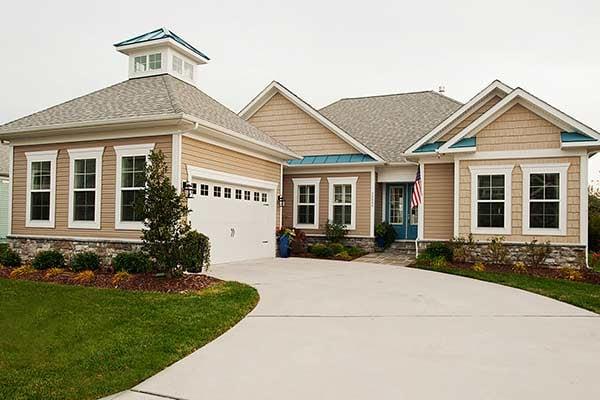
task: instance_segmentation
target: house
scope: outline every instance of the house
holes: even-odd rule
[[[9,145],[0,142],[0,242],[6,242],[8,231],[8,207],[9,199],[8,195],[9,189],[9,161],[8,157],[9,151]]]
[[[513,259],[525,256],[528,241],[550,242],[553,250],[548,265],[584,265],[587,239],[587,161],[600,143],[600,134],[524,90],[495,81],[464,104],[433,91],[343,99],[317,110],[278,82],[272,82],[237,115],[195,87],[195,80],[210,58],[170,30],[159,29],[116,44],[116,49],[129,57],[129,80],[0,126],[0,139],[10,141],[10,244],[28,258],[41,248],[56,247],[68,250],[93,249],[108,258],[118,251],[139,247],[141,223],[132,204],[143,187],[139,177],[151,149],[161,149],[169,160],[171,179],[180,191],[189,182],[197,183],[197,194],[189,199],[191,226],[210,236],[214,263],[273,256],[275,252],[275,226],[292,226],[303,230],[312,241],[322,240],[327,220],[345,224],[349,241],[372,250],[376,223],[384,220],[393,225],[398,240],[422,248],[433,241],[472,236],[476,243],[474,253],[483,257],[491,239],[502,236]],[[419,171],[422,186],[421,205],[411,208],[412,186]]]

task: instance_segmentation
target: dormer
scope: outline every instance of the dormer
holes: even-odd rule
[[[129,56],[129,78],[137,78],[163,74],[169,74],[191,84],[195,83],[197,66],[208,63],[209,59],[206,55],[166,28],[161,28],[118,43],[114,45],[118,51]]]

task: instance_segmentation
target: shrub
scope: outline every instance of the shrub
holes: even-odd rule
[[[351,247],[347,247],[347,251],[350,256],[355,257],[359,257],[367,253],[361,248],[357,246],[349,246]]]
[[[521,261],[517,261],[519,262],[514,263],[511,269],[512,269],[512,271],[516,273],[523,274],[528,272],[526,265]]]
[[[295,236],[292,241],[290,245],[290,249],[292,254],[297,255],[302,254],[306,252],[306,234],[302,231],[296,228],[295,232]]]
[[[332,251],[334,255],[338,254],[345,251],[345,246],[339,243],[331,243],[327,245]]]
[[[461,237],[457,237],[451,240],[449,244],[452,251],[453,256],[453,260],[460,262],[466,262],[468,256],[471,252],[474,246],[473,235],[470,233],[467,239]]]
[[[551,250],[550,242],[548,241],[544,243],[538,244],[535,239],[530,242],[526,244],[526,252],[528,261],[530,266],[537,267],[541,266],[545,261],[550,254]]]
[[[334,254],[333,250],[325,244],[317,243],[310,247],[309,251],[315,256],[321,258],[329,258],[333,256]]]
[[[376,225],[375,229],[375,233],[376,237],[383,239],[384,244],[383,249],[387,248],[395,241],[396,237],[396,232],[391,224],[385,222],[381,222]]]
[[[486,269],[485,265],[481,262],[477,262],[472,266],[472,270],[478,272],[484,272]]]
[[[600,272],[600,253],[591,253],[589,257],[588,263],[590,268],[597,272]]]
[[[22,262],[21,258],[17,252],[10,248],[6,247],[0,251],[0,264],[7,267],[17,267],[21,266]]]
[[[416,258],[416,265],[419,266],[430,266],[432,261],[432,259],[429,255],[424,252],[422,253],[420,253]]]
[[[490,238],[490,242],[488,245],[488,253],[491,263],[496,264],[506,264],[507,257],[508,253],[507,249],[504,244],[504,236],[499,236]]]
[[[9,277],[14,279],[22,277],[30,274],[35,272],[34,268],[30,266],[24,266],[13,269],[10,274]]]
[[[45,250],[38,253],[32,262],[32,267],[38,270],[43,270],[56,267],[57,268],[64,267],[65,263],[64,256],[59,251],[53,250]]]
[[[113,276],[112,280],[112,284],[116,286],[124,282],[127,282],[131,277],[131,276],[128,272],[124,271],[119,271]]]
[[[566,279],[572,281],[578,281],[583,279],[583,275],[581,271],[577,269],[565,267],[560,269],[559,274],[561,278]]]
[[[114,257],[112,261],[112,265],[115,271],[125,271],[131,273],[145,273],[150,271],[151,267],[151,263],[149,257],[145,254],[141,252],[123,252],[118,254]]]
[[[96,253],[88,251],[89,252],[84,252],[75,254],[72,259],[70,267],[73,271],[77,272],[85,270],[97,270],[100,265],[100,261],[99,257]]]
[[[95,277],[95,276],[94,272],[90,270],[86,270],[78,273],[73,277],[73,282],[77,283],[78,284],[88,284],[94,281]]]
[[[428,245],[423,254],[427,254],[431,260],[439,257],[443,257],[447,261],[452,261],[453,252],[451,248],[448,244],[441,242],[433,242]]]
[[[328,242],[335,243],[341,243],[347,234],[346,225],[336,223],[332,221],[328,221],[325,227],[325,235]]]
[[[185,234],[181,241],[180,253],[179,255],[181,268],[186,271],[191,272],[202,272],[202,269],[209,266],[210,262],[210,242],[208,237],[203,234],[198,232],[195,230],[191,230]]]
[[[335,255],[334,258],[337,260],[346,261],[350,261],[354,258],[352,256],[351,257],[347,251],[342,251]]]
[[[448,262],[444,256],[439,256],[434,258],[433,258],[431,262],[431,266],[435,268],[445,268],[448,266]]]
[[[55,267],[53,268],[48,269],[44,276],[46,279],[50,279],[57,276],[62,275],[60,274],[64,273],[64,269]]]

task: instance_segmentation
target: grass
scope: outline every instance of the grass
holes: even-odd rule
[[[254,288],[235,282],[220,283],[197,294],[167,294],[151,292],[133,292],[0,279],[0,399],[96,399],[131,387],[219,336],[243,318],[258,302],[258,294]]]
[[[535,277],[506,272],[478,272],[470,270],[448,267],[439,268],[430,266],[419,266],[418,268],[473,278],[481,280],[500,284],[525,290],[559,300],[600,314],[600,285],[539,277]]]

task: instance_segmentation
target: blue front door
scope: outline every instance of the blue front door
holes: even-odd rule
[[[387,185],[386,219],[394,228],[397,240],[414,240],[417,236],[418,220],[417,222],[418,213],[416,208],[411,210],[410,205],[412,193],[412,183],[400,183]]]

